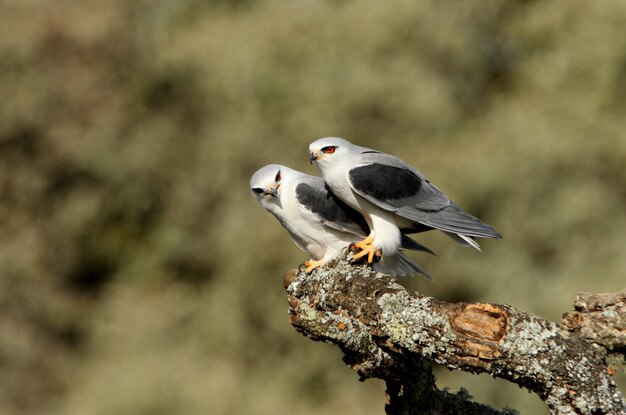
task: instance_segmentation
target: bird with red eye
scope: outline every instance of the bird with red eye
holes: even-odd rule
[[[338,147],[336,146],[326,146],[321,148],[318,152],[311,152],[310,156],[310,160],[311,164],[315,161],[320,161],[326,156],[331,155],[335,153]]]
[[[368,148],[355,145],[346,140],[336,137],[327,137],[314,141],[309,147],[311,158],[319,169],[326,184],[332,193],[340,200],[363,215],[370,229],[368,237],[352,245],[359,251],[354,255],[355,260],[366,257],[369,264],[380,256],[394,254],[398,252],[403,234],[424,232],[433,229],[438,229],[460,244],[481,250],[476,238],[500,239],[501,235],[495,229],[478,218],[466,212],[454,203],[422,174],[397,157]],[[329,148],[335,148],[335,154],[328,155]]]

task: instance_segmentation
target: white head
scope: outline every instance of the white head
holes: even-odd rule
[[[272,213],[282,209],[280,201],[280,190],[284,172],[289,169],[283,166],[274,164],[265,166],[254,173],[250,181],[250,190],[257,200],[264,208]]]
[[[310,159],[311,163],[315,162],[318,168],[323,171],[324,169],[334,165],[339,165],[352,159],[353,155],[360,153],[360,147],[355,145],[344,139],[337,137],[327,137],[325,138],[321,138],[310,144],[309,148],[310,154]]]

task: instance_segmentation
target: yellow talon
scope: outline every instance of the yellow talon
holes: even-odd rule
[[[374,235],[370,235],[362,241],[352,244],[350,248],[352,249],[355,248],[361,250],[355,254],[353,259],[356,261],[366,256],[367,254],[367,262],[370,264],[377,261],[381,258],[382,254],[381,250],[374,247],[373,243],[374,239]]]
[[[369,236],[363,240],[352,244],[352,247],[359,248],[357,249],[363,250],[367,249],[373,242],[374,238],[375,237],[371,235]]]
[[[373,263],[375,258],[378,260],[382,255],[382,254],[381,250],[377,249],[372,245],[369,245],[367,248],[355,254],[353,259],[356,261],[366,256],[367,254],[367,261],[369,264]]]
[[[316,261],[314,260],[309,260],[304,262],[304,264],[306,268],[306,273],[310,273],[315,269],[323,265],[324,265],[325,261],[321,260]]]

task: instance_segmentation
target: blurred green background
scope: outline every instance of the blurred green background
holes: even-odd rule
[[[306,154],[309,142],[333,134],[397,155],[420,170],[464,208],[497,228],[505,239],[483,242],[483,253],[458,246],[439,233],[419,237],[440,256],[413,255],[437,280],[403,278],[407,286],[443,299],[508,303],[555,321],[570,308],[577,291],[615,291],[626,287],[626,46],[624,1],[457,1],[185,0],[6,0],[0,3],[0,413],[7,414],[383,414],[384,383],[372,380],[362,383],[341,361],[338,349],[303,338],[289,326],[282,273],[306,260],[277,222],[257,205],[247,188],[250,174],[267,163],[280,163],[317,175]],[[507,405],[535,414],[548,413],[539,399],[506,382],[437,369],[439,387],[466,387],[478,399],[499,407]]]

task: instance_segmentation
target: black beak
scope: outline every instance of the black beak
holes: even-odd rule
[[[310,164],[312,164],[312,162],[318,159],[318,156],[313,153],[311,153],[310,158]]]

